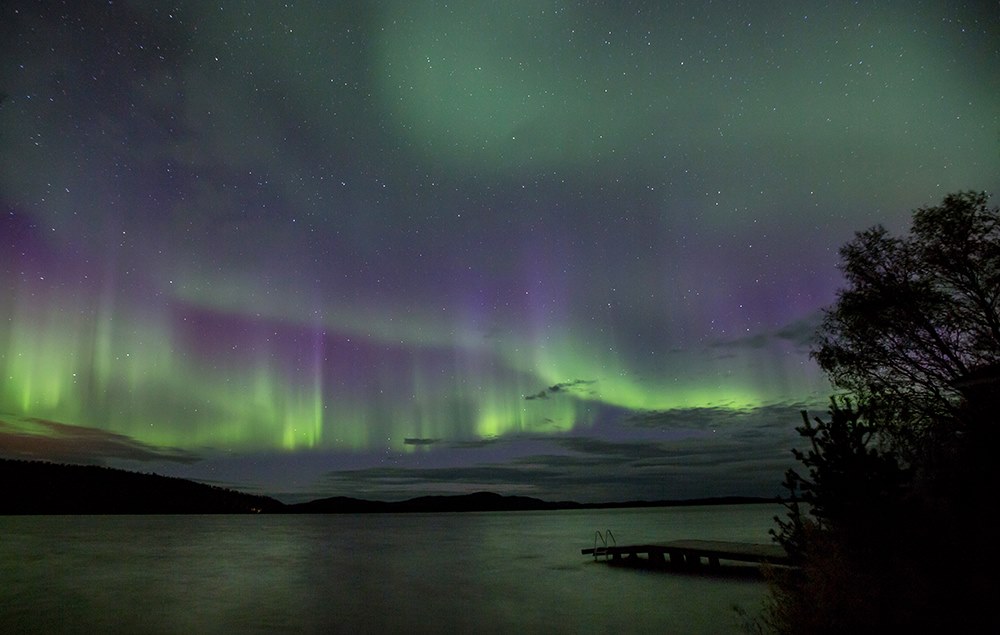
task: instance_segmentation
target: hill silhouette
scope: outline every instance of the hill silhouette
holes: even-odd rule
[[[5,485],[0,491],[0,514],[174,514],[197,513],[252,513],[280,511],[284,506],[276,500],[182,479],[97,466],[66,465],[42,462],[0,459],[0,481]]]
[[[563,509],[580,504],[566,502],[558,503],[548,502],[535,498],[520,496],[505,496],[491,492],[479,492],[470,494],[446,496],[424,496],[396,502],[373,501],[348,497],[331,497],[287,506],[287,511],[294,513],[380,513],[494,511],[520,511]]]
[[[682,506],[771,503],[776,503],[775,499],[771,498],[729,496],[679,500],[660,500],[652,501],[638,500],[619,502],[582,503],[571,501],[553,502],[526,496],[506,496],[491,492],[478,492],[464,495],[424,496],[397,502],[374,501],[340,496],[315,500],[286,506],[285,511],[292,513],[415,513],[494,511],[527,511]]]
[[[105,467],[58,464],[46,462],[0,459],[0,481],[6,485],[0,491],[0,514],[195,514],[290,513],[313,514],[350,513],[412,513],[586,509],[726,504],[772,503],[775,499],[748,497],[721,497],[666,501],[639,501],[588,503],[568,501],[551,502],[524,496],[506,496],[491,492],[479,492],[461,495],[433,495],[392,502],[376,501],[340,496],[293,504],[285,504],[273,498],[245,493],[179,478],[133,472]]]

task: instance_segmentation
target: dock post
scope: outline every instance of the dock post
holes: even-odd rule
[[[652,565],[659,567],[663,567],[667,564],[664,550],[660,549],[655,549],[651,548],[649,555],[649,559]]]

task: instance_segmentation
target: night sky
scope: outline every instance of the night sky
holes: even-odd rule
[[[778,493],[804,407],[823,412],[832,389],[808,354],[811,335],[841,283],[836,250],[857,231],[877,223],[905,232],[911,211],[961,189],[1000,191],[1000,11],[996,2],[594,2],[495,0],[459,2],[6,2],[0,17],[0,456],[110,465],[193,478],[294,501],[336,494],[385,499],[481,490],[583,501]]]

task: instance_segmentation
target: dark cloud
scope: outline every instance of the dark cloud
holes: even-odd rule
[[[701,430],[718,429],[738,430],[747,434],[750,430],[783,429],[800,421],[800,411],[805,410],[813,411],[825,409],[825,405],[814,402],[788,402],[737,410],[718,407],[673,409],[653,411],[639,411],[627,416],[623,420],[623,424],[646,428],[687,428]]]
[[[546,399],[551,395],[561,393],[572,393],[581,392],[589,394],[591,392],[581,387],[593,385],[597,380],[590,380],[576,379],[574,380],[555,384],[538,392],[524,397],[525,400]]]
[[[478,439],[471,439],[449,442],[447,447],[458,449],[478,449],[493,446],[502,443],[506,440],[510,440],[502,437],[485,437]]]
[[[19,421],[15,419],[0,420],[0,455],[10,458],[23,459],[42,459],[55,462],[86,464],[104,464],[114,460],[121,460],[145,462],[171,462],[189,464],[199,462],[202,458],[190,452],[174,448],[162,448],[143,443],[124,435],[94,428],[72,425],[36,418],[28,418]]]
[[[727,494],[769,496],[778,495],[784,471],[795,464],[790,449],[801,444],[795,428],[800,421],[800,404],[782,404],[736,413],[719,408],[694,409],[636,414],[632,430],[675,432],[678,427],[689,429],[693,433],[683,438],[662,437],[621,440],[588,436],[518,438],[524,453],[499,463],[482,454],[482,463],[447,467],[393,466],[329,472],[318,484],[316,496],[349,495],[395,501],[429,492],[443,494],[490,490],[506,494],[522,494],[550,500],[608,501],[642,499],[692,498]],[[514,439],[495,440],[492,445],[515,446]],[[468,451],[483,448],[483,444],[467,444]]]
[[[533,496],[548,500],[574,500],[585,502],[692,498],[725,494],[771,496],[778,494],[783,473],[791,464],[791,456],[787,449],[768,448],[767,452],[745,452],[736,447],[720,453],[720,448],[707,449],[656,447],[638,443],[617,443],[610,454],[539,454],[504,463],[441,468],[377,467],[359,470],[332,472],[318,484],[316,496],[346,495],[385,500],[398,500],[428,493],[451,494],[488,490],[510,495],[517,494]]]
[[[801,348],[806,349],[812,347],[815,342],[816,334],[822,322],[824,314],[821,310],[814,313],[800,320],[791,323],[780,329],[775,333],[776,337],[790,342]]]
[[[759,350],[766,349],[774,345],[776,341],[786,342],[792,345],[797,352],[807,353],[814,344],[817,331],[822,322],[823,316],[823,311],[816,311],[803,318],[791,322],[775,330],[759,333],[751,336],[729,340],[715,342],[710,346],[717,349],[742,349]]]
[[[418,438],[408,437],[404,439],[404,445],[415,446],[426,446],[433,445],[440,442],[440,439],[428,438]]]
[[[630,463],[638,459],[661,456],[669,442],[659,441],[609,441],[601,439],[582,437],[572,437],[556,440],[557,444],[561,447],[583,456],[600,457],[601,461],[607,464],[616,462],[623,463]]]

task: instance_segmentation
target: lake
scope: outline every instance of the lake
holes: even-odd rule
[[[763,581],[736,576],[708,576],[613,567],[580,554],[580,549],[593,546],[595,530],[612,529],[619,545],[687,538],[767,542],[773,516],[783,512],[777,504],[540,512],[428,514],[200,516],[52,516],[0,517],[0,632],[231,633],[235,632],[342,633],[536,632],[555,633],[740,633],[735,604],[756,613],[767,591]]]

